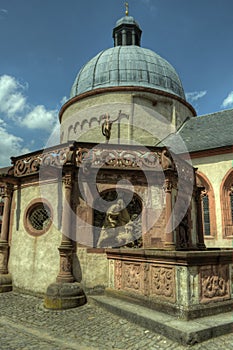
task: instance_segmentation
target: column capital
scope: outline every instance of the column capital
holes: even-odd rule
[[[66,189],[71,189],[72,187],[72,183],[73,177],[71,172],[67,173],[66,173],[63,179],[63,183],[64,183]]]
[[[163,188],[166,193],[169,192],[167,193],[171,192],[173,187],[172,182],[170,179],[165,179],[164,183]]]
[[[9,183],[6,183],[4,187],[4,191],[2,197],[5,198],[10,198],[12,194],[14,187],[14,185]]]

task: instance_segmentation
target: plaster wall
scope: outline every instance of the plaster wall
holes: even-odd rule
[[[57,207],[57,184],[48,184],[43,186],[44,190],[43,193],[48,193],[46,198],[52,207],[54,222],[46,233],[38,237],[34,237],[27,232],[24,225],[24,217],[25,211],[29,203],[36,198],[41,198],[40,187],[37,185],[26,187],[14,192],[13,200],[15,209],[12,220],[12,234],[10,243],[9,271],[12,275],[13,283],[15,287],[37,293],[45,293],[48,285],[54,282],[59,271],[59,253],[57,248],[60,244],[61,238],[61,234],[57,227],[58,220]]]
[[[120,112],[130,117],[121,119],[120,126],[116,121],[112,126],[110,143],[117,143],[120,134],[121,143],[126,143],[130,139],[146,145],[154,145],[181,125],[187,116],[193,116],[192,112],[187,106],[176,100],[174,100],[170,97],[162,96],[147,92],[140,93],[134,92],[108,92],[84,98],[70,105],[64,112],[61,119],[61,142],[65,142],[69,140],[81,141],[104,142],[105,139],[101,131],[101,126],[102,122],[99,117],[108,112],[112,120],[116,118]]]
[[[107,258],[105,253],[93,253],[95,252],[88,253],[87,248],[83,248],[77,247],[77,257],[80,265],[78,268],[78,265],[74,266],[74,274],[76,278],[82,282],[83,287],[87,290],[94,290],[98,288],[104,288],[108,286],[109,273],[108,262]],[[79,275],[79,271],[82,273]]]
[[[206,157],[200,158],[196,158],[192,159],[193,166],[198,168],[198,171],[202,173],[207,177],[211,184],[212,184],[215,198],[216,212],[217,237],[212,237],[205,236],[205,242],[208,247],[220,247],[231,248],[233,244],[232,238],[223,238],[222,221],[221,205],[220,198],[220,187],[224,177],[231,168],[232,170],[233,162],[233,154],[220,154],[222,155],[217,155]]]

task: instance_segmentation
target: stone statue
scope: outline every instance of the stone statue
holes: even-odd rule
[[[106,214],[103,226],[102,227],[97,245],[97,247],[116,247],[123,246],[130,242],[136,240],[133,236],[133,224],[127,209],[125,206],[123,199],[119,199],[116,204],[111,205],[107,211]]]
[[[110,139],[111,135],[111,133],[112,123],[114,122],[110,121],[110,119],[109,114],[106,114],[104,123],[102,125],[102,134],[104,135],[106,139],[106,143],[108,143]]]
[[[110,120],[110,117],[108,113],[104,116],[105,121],[102,124],[102,133],[105,137],[106,141],[104,142],[109,143],[110,138],[111,136],[111,132],[112,124],[117,121],[120,117],[121,113],[121,111],[119,111],[119,114],[117,118],[113,120]]]

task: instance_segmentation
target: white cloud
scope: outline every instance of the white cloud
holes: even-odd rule
[[[22,112],[26,107],[26,99],[22,92],[24,88],[14,77],[6,75],[2,75],[4,76],[0,76],[0,112],[4,113],[6,116],[10,118],[14,118],[15,114]]]
[[[226,108],[232,108],[233,106],[233,92],[232,90],[224,100],[222,103],[221,107]]]
[[[65,104],[68,100],[67,96],[63,96],[61,100],[60,101],[61,105]]]
[[[149,8],[150,12],[155,12],[156,8],[154,4],[153,3],[154,0],[141,0],[143,4]]]
[[[29,129],[41,129],[46,130],[50,133],[51,128],[55,126],[57,119],[58,110],[47,110],[45,106],[41,105],[33,106],[29,104],[24,93],[28,86],[26,82],[24,86],[14,77],[7,75],[2,75],[0,78],[0,112],[7,118],[13,120],[17,124],[21,126],[27,127]]]
[[[43,105],[31,105],[28,101],[28,99],[25,93],[28,88],[28,84],[26,83],[21,84],[15,77],[7,75],[2,75],[0,78],[0,155],[0,167],[2,167],[10,164],[10,157],[30,152],[31,150],[27,147],[33,147],[32,132],[33,129],[38,130],[38,129],[43,130],[43,135],[46,139],[46,131],[49,135],[55,126],[58,120],[57,116],[58,112],[57,110],[49,110]],[[18,134],[24,127],[23,134],[23,138]],[[25,147],[25,142],[27,142],[29,146]],[[13,134],[11,130],[14,130]]]
[[[12,134],[11,134],[6,130],[4,121],[2,124],[0,121],[0,150],[1,148],[0,157],[0,167],[2,167],[10,165],[10,158],[11,156],[15,156],[26,153],[30,152],[30,150],[24,147],[23,146],[23,139]]]
[[[42,129],[50,132],[51,130],[55,125],[57,121],[57,110],[46,110],[44,106],[43,105],[39,105],[35,107],[21,120],[21,125],[25,126],[30,129]]]
[[[207,91],[205,90],[203,91],[201,91],[189,92],[184,95],[186,95],[186,99],[191,103],[195,102],[206,95],[207,93]]]
[[[3,18],[8,15],[8,10],[3,8],[0,8],[0,19]]]

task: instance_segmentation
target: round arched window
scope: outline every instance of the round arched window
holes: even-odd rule
[[[52,222],[52,211],[50,206],[47,201],[36,201],[36,200],[29,204],[29,205],[25,212],[24,223],[24,225],[28,233],[34,236],[38,236],[43,234],[48,231],[49,228]]]

